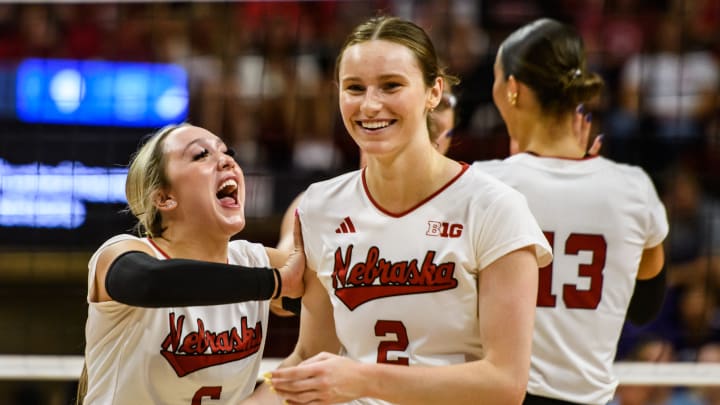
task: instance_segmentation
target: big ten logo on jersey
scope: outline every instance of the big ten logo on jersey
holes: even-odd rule
[[[463,229],[463,225],[458,223],[454,223],[435,221],[428,221],[428,228],[426,234],[428,236],[435,236],[449,238],[457,238],[461,236]]]

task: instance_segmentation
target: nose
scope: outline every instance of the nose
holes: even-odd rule
[[[361,111],[367,115],[371,115],[381,109],[382,104],[376,90],[368,88],[364,95],[361,105]]]
[[[234,168],[237,164],[237,163],[232,156],[230,156],[224,153],[221,153],[218,162],[219,167],[222,171],[223,169]]]

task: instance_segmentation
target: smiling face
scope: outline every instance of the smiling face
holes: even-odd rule
[[[416,58],[410,49],[403,45],[383,40],[370,40],[350,46],[344,50],[338,66],[339,92],[340,109],[346,129],[361,149],[369,155],[384,155],[399,151],[411,141],[423,141],[429,144],[426,116],[429,109],[437,104],[442,93],[442,80],[438,78],[430,89],[426,86]]]
[[[163,149],[166,163],[165,168],[169,185],[158,197],[158,205],[171,225],[175,221],[187,224],[192,228],[207,230],[219,229],[228,237],[244,229],[245,223],[244,210],[245,190],[243,173],[232,157],[227,147],[219,137],[204,129],[192,126],[185,126],[175,130],[167,136],[163,144]]]

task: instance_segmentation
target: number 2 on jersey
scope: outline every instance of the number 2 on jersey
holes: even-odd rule
[[[382,337],[391,334],[395,334],[397,340],[391,341],[381,341],[378,346],[377,363],[381,363],[402,365],[409,366],[409,359],[406,357],[398,357],[394,360],[388,359],[388,351],[404,351],[407,349],[409,342],[406,329],[404,325],[401,321],[378,320],[375,325],[375,336]]]
[[[566,307],[576,309],[596,309],[602,297],[602,290],[604,278],[603,273],[606,261],[607,244],[603,235],[595,234],[585,234],[571,233],[565,241],[563,255],[577,255],[582,251],[591,251],[592,259],[589,264],[579,264],[577,274],[582,277],[589,277],[590,281],[588,290],[581,290],[572,284],[564,284],[562,288],[562,298]],[[557,296],[552,292],[553,262],[540,269],[537,302],[537,307],[556,307]],[[549,243],[553,248],[553,254],[558,255],[555,247],[554,232],[544,232]]]

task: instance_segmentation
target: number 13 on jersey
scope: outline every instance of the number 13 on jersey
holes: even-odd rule
[[[562,298],[566,308],[579,309],[596,309],[601,300],[604,277],[603,272],[606,263],[607,245],[604,235],[592,234],[570,233],[562,246],[555,247],[555,232],[543,232],[552,248],[554,257],[560,254],[567,255],[577,255],[582,251],[587,251],[591,253],[591,263],[580,264],[573,270],[578,276],[589,278],[589,288],[581,290],[576,285],[568,283],[562,286]],[[548,265],[540,269],[537,302],[537,307],[557,307],[557,295],[553,293],[552,286],[553,272],[561,270],[554,268],[555,260]],[[569,269],[562,269],[562,271],[569,271]]]

